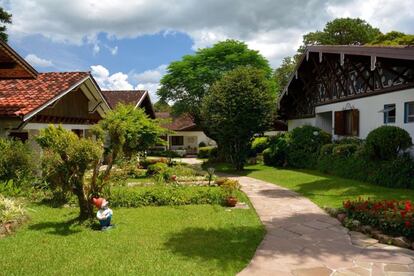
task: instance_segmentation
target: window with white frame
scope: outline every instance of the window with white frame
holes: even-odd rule
[[[396,119],[396,105],[394,104],[386,104],[388,105],[384,105],[383,114],[384,112],[384,124],[395,123]]]
[[[405,103],[404,118],[404,122],[407,123],[413,123],[414,121],[414,102],[407,102]]]

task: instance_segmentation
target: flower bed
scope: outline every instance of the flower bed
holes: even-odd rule
[[[392,200],[384,200],[378,201],[360,198],[356,200],[348,200],[343,203],[343,206],[347,215],[348,219],[357,220],[362,224],[371,226],[381,231],[382,233],[393,236],[403,236],[411,240],[414,240],[414,204],[409,200],[402,201]]]

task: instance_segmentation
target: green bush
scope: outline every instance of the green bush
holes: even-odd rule
[[[290,137],[289,133],[284,133],[286,134],[281,134],[271,139],[271,143],[269,148],[265,149],[263,152],[263,160],[266,165],[275,166],[285,166],[287,163],[287,153],[288,155]]]
[[[154,187],[141,187],[132,189],[130,188],[120,187],[112,190],[111,195],[109,198],[112,207],[130,207],[153,206],[176,205],[205,204],[223,204],[225,197],[225,191],[217,187],[184,186],[173,186],[159,185]]]
[[[373,161],[374,173],[368,174],[367,181],[373,183],[384,186],[388,187],[399,188],[414,188],[414,162],[408,153],[403,155],[396,158],[390,161]]]
[[[164,172],[168,169],[168,165],[164,163],[159,162],[148,166],[146,174],[149,176],[153,176],[158,174],[162,174]]]
[[[375,129],[369,133],[366,139],[365,146],[365,151],[371,158],[379,160],[390,160],[396,158],[400,152],[405,150],[412,146],[412,140],[408,132],[398,127],[392,126],[382,126]]]
[[[262,153],[265,149],[269,147],[269,138],[267,137],[257,137],[252,141],[251,150],[256,154]]]
[[[331,135],[317,127],[306,125],[294,129],[290,132],[289,147],[287,153],[287,157],[288,165],[292,167],[299,168],[313,168],[316,166],[321,147],[325,144],[331,143]]]
[[[359,148],[359,147],[361,147],[356,144],[341,144],[334,146],[332,149],[332,154],[337,157],[349,157],[353,155]]]
[[[208,145],[203,141],[201,141],[198,146],[201,147],[205,147]]]
[[[334,147],[335,147],[335,144],[329,143],[331,144],[326,144],[321,147],[320,154],[320,158],[323,157],[332,155]]]
[[[20,141],[4,138],[0,138],[0,180],[14,180],[14,185],[20,185],[25,182],[29,179],[33,177],[36,169],[36,163],[34,159],[34,154],[28,145]]]
[[[346,137],[335,141],[335,144],[350,144],[361,145],[363,144],[363,140],[355,137]]]
[[[167,164],[168,163],[168,159],[166,158],[160,158],[156,159],[152,158],[146,158],[139,161],[139,166],[144,169],[147,169],[148,167],[149,166],[158,163],[163,163]]]
[[[180,157],[180,156],[177,152],[169,150],[153,150],[149,151],[148,155],[153,156],[165,157],[174,158]]]
[[[211,158],[213,159],[217,157],[217,148],[215,147],[200,147],[198,153],[198,158]]]

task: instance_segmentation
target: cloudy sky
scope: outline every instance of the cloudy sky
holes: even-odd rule
[[[13,14],[13,23],[9,28],[9,42],[20,54],[40,71],[91,71],[103,89],[149,89],[153,99],[160,79],[171,61],[178,60],[184,55],[193,53],[197,48],[210,46],[216,42],[228,38],[243,40],[252,48],[260,51],[270,62],[275,69],[283,57],[293,54],[301,42],[302,35],[307,32],[322,29],[326,22],[337,17],[361,17],[384,32],[392,30],[414,33],[414,17],[413,0],[257,0],[253,1],[241,0],[50,0],[0,0],[0,5]]]

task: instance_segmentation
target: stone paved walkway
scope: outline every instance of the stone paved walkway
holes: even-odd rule
[[[239,275],[315,275],[319,276],[330,275],[394,275],[414,275],[414,252],[410,250],[381,244],[374,240],[362,234],[354,232],[349,233],[337,220],[331,217],[309,200],[287,189],[262,181],[247,177],[237,177],[244,191],[249,197],[259,216],[266,228],[267,233],[250,263]]]

